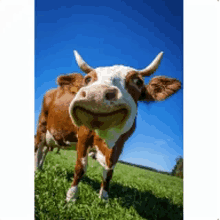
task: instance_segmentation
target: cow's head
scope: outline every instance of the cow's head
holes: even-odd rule
[[[87,74],[84,79],[83,85],[70,105],[70,114],[73,121],[77,126],[86,125],[90,130],[95,130],[98,135],[105,140],[109,147],[113,147],[119,136],[129,130],[133,126],[137,111],[137,103],[139,100],[143,101],[162,100],[176,92],[181,86],[178,80],[160,76],[161,77],[156,77],[151,80],[148,85],[145,85],[143,77],[149,76],[156,71],[164,54],[160,52],[150,65],[141,70],[137,70],[131,67],[127,67],[122,65],[117,65],[109,67],[100,67],[94,69],[87,64],[75,50],[74,52],[77,62],[82,71],[83,71]]]

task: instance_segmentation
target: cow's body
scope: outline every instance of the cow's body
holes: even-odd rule
[[[45,94],[42,106],[42,110],[39,117],[39,121],[37,131],[35,138],[36,164],[38,168],[42,167],[44,160],[49,149],[52,148],[58,147],[59,150],[62,147],[75,147],[78,141],[77,136],[77,128],[71,121],[69,114],[69,105],[79,89],[81,85],[83,78],[82,74],[72,74],[68,75],[63,75],[57,78],[57,82],[59,86],[58,88],[49,91]]]
[[[75,169],[74,179],[70,189],[68,190],[66,200],[68,201],[77,199],[79,193],[78,184],[83,175],[86,171],[88,150],[91,145],[97,150],[90,154],[104,167],[103,178],[100,191],[100,198],[108,199],[109,184],[113,174],[113,170],[119,158],[125,142],[133,133],[136,127],[137,101],[159,101],[165,99],[177,91],[181,86],[178,80],[161,76],[155,77],[145,86],[143,77],[151,75],[158,67],[162,57],[161,52],[149,66],[142,70],[137,70],[133,68],[120,65],[109,67],[104,67],[93,69],[81,58],[79,54],[75,51],[76,60],[80,68],[87,74],[82,82],[82,86],[72,100],[72,102],[62,103],[66,106],[70,104],[69,111],[73,126],[78,128],[77,133],[78,137],[77,150],[77,159]],[[67,116],[62,119],[66,122],[68,119],[67,114],[63,112]],[[54,116],[59,109],[54,109]]]

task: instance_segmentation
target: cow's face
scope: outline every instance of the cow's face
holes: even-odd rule
[[[95,131],[101,137],[106,140],[107,143],[111,148],[120,135],[128,131],[133,126],[137,111],[137,102],[140,98],[143,99],[143,94],[147,91],[142,77],[153,73],[157,68],[162,57],[162,53],[159,54],[150,66],[141,71],[135,70],[134,68],[117,65],[110,67],[102,67],[94,69],[89,66],[85,62],[76,51],[75,53],[76,59],[81,69],[87,73],[83,81],[83,85],[70,105],[70,114],[73,121],[77,126],[85,125],[90,129]]]
[[[140,96],[142,87],[144,86],[143,79],[135,73],[134,69],[128,67],[120,66],[114,66],[112,67],[107,67],[99,68],[95,69],[88,73],[84,79],[84,86],[80,89],[75,98],[71,104],[71,114],[73,117],[75,123],[79,126],[83,124],[89,128],[95,130],[97,129],[102,131],[111,128],[117,128],[121,130],[125,125],[130,127],[133,123],[137,110],[137,97]]]

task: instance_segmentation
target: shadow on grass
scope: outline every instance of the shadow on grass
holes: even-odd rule
[[[110,186],[110,198],[120,198],[120,203],[123,207],[128,208],[132,205],[141,217],[149,219],[183,219],[183,207],[179,207],[176,205],[172,204],[172,203],[169,199],[165,198],[158,198],[150,192],[148,191],[141,191],[135,188],[128,187],[114,182],[112,182]]]
[[[165,198],[158,198],[149,191],[141,191],[135,188],[128,187],[118,183],[111,181],[110,185],[110,189],[109,198],[111,199],[116,198],[119,200],[119,204],[124,208],[128,209],[132,206],[142,218],[151,219],[162,219],[166,220],[169,219],[176,220],[183,219],[183,206],[174,205],[169,199]],[[85,174],[80,181],[91,186],[98,192],[100,188],[100,182],[95,181],[87,176]],[[70,181],[73,177],[73,173],[68,173],[66,178]]]

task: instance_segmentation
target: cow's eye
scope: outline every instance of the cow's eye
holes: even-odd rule
[[[141,79],[135,78],[134,77],[133,82],[138,86],[142,86],[143,85],[143,81]]]
[[[85,77],[85,83],[87,84],[91,81],[91,77],[87,77],[86,79]]]

